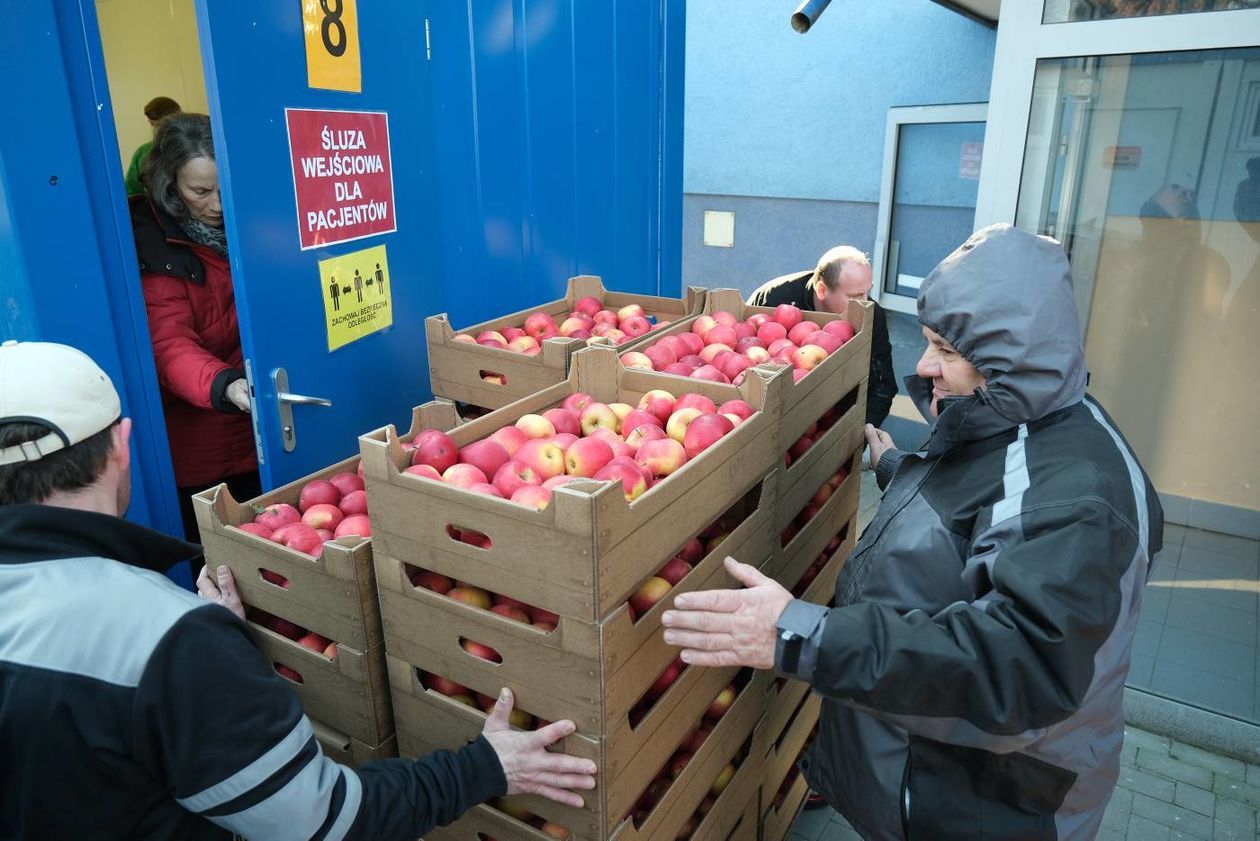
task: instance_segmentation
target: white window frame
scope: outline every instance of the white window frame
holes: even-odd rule
[[[1043,4],[1032,0],[1009,0],[1002,4],[996,42],[989,105],[991,119],[987,120],[975,224],[977,228],[998,222],[1014,223],[1021,180],[1036,66],[1039,59],[1255,47],[1260,39],[1260,10],[1185,13],[1136,18],[1042,24]]]
[[[887,309],[913,314],[917,311],[915,298],[886,291],[885,275],[891,262],[889,250],[891,245],[890,230],[895,188],[900,133],[902,125],[986,122],[987,107],[985,103],[954,104],[889,108],[887,114],[877,231],[872,258],[873,280],[872,297]],[[984,163],[982,158],[981,175],[983,179]]]

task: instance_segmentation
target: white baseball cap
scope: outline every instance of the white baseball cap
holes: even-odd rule
[[[36,440],[0,449],[0,465],[35,461],[52,453],[77,444],[107,428],[121,417],[120,399],[110,379],[90,357],[75,348],[63,344],[9,340],[0,345],[0,425],[15,422],[37,423],[52,429],[50,433]]]

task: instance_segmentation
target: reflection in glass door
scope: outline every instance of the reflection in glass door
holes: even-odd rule
[[[1083,327],[1091,392],[1114,417],[1169,507],[1207,506],[1215,518],[1213,529],[1244,534],[1260,512],[1260,452],[1252,432],[1260,407],[1254,358],[1260,326],[1260,48],[1042,59],[1037,66],[1015,224],[1060,239],[1069,253]],[[1255,545],[1219,538],[1212,552],[1174,545],[1153,572],[1133,657],[1131,684],[1246,719],[1259,717],[1260,579]]]
[[[886,137],[884,171],[875,257],[875,288],[880,304],[890,309],[913,313],[919,284],[935,265],[962,243],[973,232],[985,128],[985,104],[890,108]]]

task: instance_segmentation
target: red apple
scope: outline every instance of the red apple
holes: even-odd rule
[[[304,683],[302,676],[295,670],[287,666],[278,663],[274,665],[275,671],[283,677],[295,683],[300,684]]]
[[[528,615],[520,608],[512,605],[504,604],[498,604],[490,608],[491,612],[523,624],[531,624]]]
[[[626,457],[616,457],[605,466],[592,478],[602,481],[621,481],[623,493],[627,501],[633,501],[647,491],[647,481],[637,464],[633,460]]]
[[[738,341],[738,336],[733,326],[729,326],[722,324],[718,324],[709,330],[704,338],[707,345],[722,344],[733,348]]]
[[[755,366],[771,361],[771,355],[766,349],[759,347],[749,347],[744,353],[745,357]]]
[[[560,335],[566,337],[572,337],[576,332],[587,330],[593,325],[593,320],[574,316],[570,316],[562,321],[558,327]]]
[[[551,495],[551,490],[545,487],[537,485],[526,485],[519,488],[511,495],[511,502],[538,510],[542,510],[549,506]]]
[[[451,578],[432,571],[420,570],[410,579],[413,586],[422,588],[445,595],[455,586]]]
[[[788,330],[800,323],[803,317],[801,310],[796,306],[789,304],[781,304],[776,307],[773,316],[774,320]]]
[[[533,312],[525,319],[524,326],[525,333],[531,337],[541,341],[541,337],[548,332],[556,331],[557,327],[552,316],[543,312]]]
[[[582,392],[576,392],[565,398],[561,405],[566,410],[580,417],[582,411],[594,401],[589,394]]]
[[[684,439],[687,428],[694,420],[704,414],[699,408],[689,407],[683,407],[675,410],[666,423],[665,431],[670,438],[685,445]]]
[[[241,523],[240,529],[248,533],[253,534],[266,539],[270,539],[273,532],[273,530],[256,522]]]
[[[634,457],[636,462],[647,470],[655,477],[663,477],[669,475],[684,465],[688,459],[684,446],[671,438],[664,437],[658,440],[647,441],[639,447]]]
[[[445,696],[451,697],[459,695],[472,695],[471,691],[466,687],[447,678],[432,673],[423,673],[421,679],[422,684],[427,688]]]
[[[827,355],[826,351],[816,345],[805,345],[794,351],[792,363],[794,367],[804,371],[809,371],[826,359]]]
[[[712,413],[718,410],[713,400],[704,395],[696,393],[688,393],[681,396],[676,403],[674,407],[674,412],[686,408],[694,408],[698,409],[703,413]]]
[[[583,314],[593,319],[596,314],[602,309],[602,303],[599,298],[591,296],[587,296],[578,300],[574,305],[573,312]]]
[[[776,321],[770,321],[761,325],[757,332],[757,338],[768,348],[777,341],[786,339],[788,331],[784,325]]]
[[[655,699],[661,697],[681,674],[685,666],[681,658],[675,658],[656,679],[646,692],[647,697]]]
[[[543,481],[541,487],[550,491],[562,485],[575,481],[579,481],[579,477],[571,476],[562,474]]]
[[[529,436],[516,426],[509,426],[498,429],[489,436],[489,440],[495,441],[503,447],[511,458],[525,441],[529,440]]]
[[[773,342],[767,346],[767,352],[771,358],[777,358],[786,348],[790,352],[795,351],[796,347],[790,340],[785,338]]]
[[[730,379],[713,365],[706,365],[695,370],[691,375],[692,378],[703,380],[728,384],[730,383]]]
[[[673,352],[667,347],[658,344],[647,348],[641,353],[648,359],[655,370],[662,371],[670,365],[677,362],[677,354]]]
[[[629,599],[631,614],[636,620],[650,611],[653,606],[667,596],[672,586],[668,580],[654,576],[647,579]]]
[[[694,458],[733,430],[734,426],[731,421],[720,414],[712,413],[698,415],[686,428],[683,443],[687,457]]]
[[[521,416],[514,425],[523,432],[528,438],[536,440],[549,438],[556,434],[556,429],[550,421],[540,415],[531,413]]]
[[[299,522],[286,525],[274,530],[271,540],[276,543],[317,558],[322,553],[323,541],[314,528],[304,523]]]
[[[714,720],[720,719],[730,708],[735,701],[738,691],[734,685],[731,685],[720,692],[705,712],[705,717]]]
[[[506,346],[508,339],[502,334],[497,331],[481,331],[475,338],[478,343],[488,340],[497,342]]]
[[[705,728],[696,728],[681,745],[682,749],[694,754],[699,752],[704,743],[711,731]]]
[[[637,408],[651,415],[662,423],[668,419],[675,409],[676,399],[670,392],[659,389],[654,389],[646,392],[640,399]]]
[[[842,344],[852,339],[855,334],[853,326],[848,322],[844,320],[836,320],[827,323],[823,326],[823,330],[835,336],[841,340]]]
[[[677,779],[681,776],[692,757],[691,753],[684,751],[680,751],[673,756],[669,765],[669,774],[672,779]],[[684,837],[681,832],[678,837]]]
[[[479,483],[471,485],[468,489],[473,492],[497,498],[505,498],[496,486],[488,482],[486,483]]]
[[[461,645],[466,652],[475,657],[494,663],[502,663],[502,656],[493,648],[471,640],[463,640]]]
[[[542,416],[551,422],[557,433],[565,433],[577,436],[581,434],[581,428],[578,415],[566,409],[557,407],[543,411]]]
[[[562,453],[566,453],[570,446],[580,438],[576,435],[567,433],[559,433],[546,440],[560,448]]]
[[[346,493],[342,498],[338,507],[345,516],[364,515],[368,513],[368,509],[367,496],[365,490],[356,490]]]
[[[303,514],[312,506],[318,504],[329,504],[335,506],[340,500],[342,494],[335,485],[326,480],[314,480],[304,485],[300,492],[298,508]]]
[[[507,327],[499,331],[509,343],[517,339],[527,335],[523,329],[515,327]]]
[[[527,611],[533,624],[536,625],[550,624],[553,628],[558,624],[559,618],[557,614],[534,606],[530,606]]]
[[[716,411],[721,414],[734,414],[745,420],[753,414],[755,410],[744,400],[737,399],[724,402]]]
[[[624,442],[637,453],[638,449],[646,442],[668,438],[667,434],[660,425],[652,423],[646,423],[629,430]]]
[[[702,337],[694,332],[683,333],[677,334],[677,339],[683,346],[687,353],[680,355],[680,362],[686,354],[697,354],[704,348],[704,342]]]
[[[717,321],[711,316],[707,315],[700,315],[692,324],[691,333],[699,337],[703,340],[713,328],[719,326]]]
[[[302,518],[302,522],[314,529],[334,529],[343,520],[345,515],[337,505],[320,503],[312,505],[305,509]]]
[[[567,841],[570,837],[570,830],[560,825],[550,822],[544,822],[541,828],[541,832],[560,841]]]
[[[831,334],[821,330],[817,330],[808,335],[805,340],[805,344],[810,345],[814,345],[822,348],[829,356],[837,351],[843,343],[839,338]]]
[[[620,329],[633,339],[644,335],[651,331],[653,325],[644,317],[639,315],[626,318],[621,320],[619,324]]]
[[[502,444],[489,439],[483,439],[472,443],[462,448],[459,452],[460,461],[478,468],[485,477],[492,477],[510,459],[510,455]]]
[[[276,572],[264,569],[259,571],[262,578],[267,582],[283,589],[289,589],[289,584],[288,579]]]
[[[540,440],[531,440],[525,444],[518,450],[515,460],[531,469],[539,479],[544,480],[565,473],[564,451],[558,446],[548,441]]]
[[[406,468],[404,472],[406,473],[420,476],[424,478],[441,481],[441,473],[432,466],[427,464],[417,464]]]
[[[505,498],[510,498],[517,489],[526,485],[533,485],[540,484],[540,478],[534,470],[521,462],[516,460],[511,460],[503,465],[495,474],[493,478],[493,484]]]
[[[446,470],[442,475],[443,481],[453,485],[467,489],[474,485],[487,483],[488,479],[483,471],[471,464],[457,463]]]
[[[805,344],[807,337],[818,330],[818,325],[811,321],[802,321],[788,331],[788,339],[793,343],[799,346]]]
[[[418,437],[411,461],[413,465],[426,464],[431,466],[441,474],[458,462],[458,446],[446,433],[436,430],[427,430]]]
[[[635,409],[630,412],[622,419],[621,428],[621,432],[628,435],[629,432],[642,425],[654,425],[658,427],[663,428],[664,421],[655,414],[644,409]]]
[[[633,369],[651,371],[655,370],[653,360],[643,353],[635,351],[622,354],[619,358],[623,366],[628,369]]]
[[[365,487],[364,480],[355,473],[343,472],[329,477],[328,481],[336,487],[344,495],[357,491],[362,491]]]
[[[693,568],[691,564],[679,557],[675,557],[666,563],[657,573],[657,577],[664,579],[672,586],[678,584]]]
[[[630,318],[637,317],[645,317],[646,314],[642,306],[638,304],[630,304],[620,308],[616,313],[619,321],[624,321]]]
[[[722,770],[714,781],[710,789],[711,793],[714,797],[720,796],[730,782],[734,775],[736,770],[734,764],[727,764]]]
[[[579,439],[573,443],[565,453],[564,458],[566,474],[581,477],[592,477],[614,458],[613,449],[609,444],[598,438],[591,437]]]
[[[596,402],[588,406],[582,413],[580,417],[580,423],[583,435],[590,435],[594,429],[601,427],[608,429],[615,433],[617,432],[619,425],[617,417],[613,410],[605,404]]]
[[[489,610],[492,606],[492,601],[488,592],[480,588],[469,586],[457,586],[446,593],[447,597],[482,610]]]

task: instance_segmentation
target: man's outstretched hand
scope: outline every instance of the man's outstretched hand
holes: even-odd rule
[[[546,748],[574,732],[576,728],[572,721],[560,720],[533,731],[512,730],[509,724],[509,717],[514,705],[512,691],[503,688],[484,726],[482,734],[498,755],[508,786],[507,794],[534,794],[581,809],[585,802],[574,790],[594,789],[596,766],[593,761],[565,754],[549,752]]]
[[[747,589],[698,591],[678,595],[674,601],[674,609],[665,612],[662,619],[666,629],[664,637],[666,642],[683,648],[681,656],[686,663],[712,667],[745,666],[762,669],[773,669],[774,663],[777,621],[793,598],[786,589],[751,566],[727,557],[725,561],[726,568],[733,577],[745,585]]]
[[[197,580],[198,595],[205,600],[217,603],[227,608],[244,621],[245,617],[243,606],[234,583],[234,579],[229,568],[223,565],[218,566],[214,578],[211,577],[209,567],[204,563]]]

